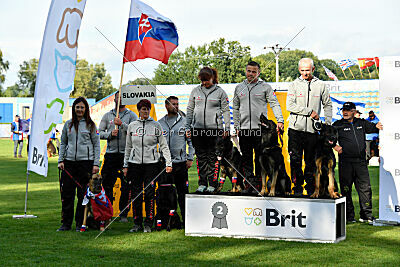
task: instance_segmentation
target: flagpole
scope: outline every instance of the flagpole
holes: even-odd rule
[[[370,79],[372,79],[371,74],[369,70],[369,68],[366,64],[366,68],[368,71]]]
[[[359,69],[362,79],[364,79],[360,66],[358,64],[359,68]]]
[[[351,67],[348,68],[353,77],[354,80],[355,78],[355,77],[350,68]]]
[[[33,218],[37,218],[37,216],[33,215],[27,215],[27,202],[28,192],[29,176],[29,169],[27,172],[26,185],[25,203],[24,214],[25,215],[13,215],[13,218],[16,219]]]
[[[343,69],[341,68],[342,71],[347,81],[347,79],[348,79]]]
[[[375,63],[376,71],[377,69],[378,79],[379,77],[379,72],[377,66],[376,56],[374,59]]]
[[[119,96],[118,101],[117,109],[116,116],[117,117],[119,117],[119,110],[121,98],[121,90],[123,79],[124,67],[124,63],[123,61],[122,67],[120,81],[119,89],[118,93],[119,91],[118,98]],[[119,128],[117,127],[119,126],[115,125],[115,129]]]

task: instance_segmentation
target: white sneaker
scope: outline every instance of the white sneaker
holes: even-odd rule
[[[203,185],[201,185],[197,188],[196,192],[199,193],[203,193],[206,189],[207,187]]]
[[[208,186],[206,190],[207,193],[214,193],[215,192],[215,188],[212,186]]]

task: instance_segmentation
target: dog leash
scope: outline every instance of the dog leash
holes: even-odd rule
[[[75,180],[71,174],[65,169],[63,170],[75,183],[76,184],[83,190],[83,188],[81,184]]]

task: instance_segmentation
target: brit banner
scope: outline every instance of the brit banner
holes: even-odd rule
[[[47,176],[48,161],[47,156],[46,145],[50,135],[56,124],[62,122],[62,116],[68,105],[68,98],[73,88],[75,72],[78,40],[79,31],[86,2],[86,0],[53,0],[50,7],[43,39],[37,75],[33,108],[32,125],[30,140],[30,146],[28,158],[28,171],[33,171],[41,175]]]
[[[398,158],[398,153],[400,150],[400,126],[397,122],[400,111],[400,87],[397,81],[400,76],[400,56],[395,57],[385,57],[381,58],[380,67],[380,114],[385,114],[385,116],[381,116],[380,119],[384,127],[380,134],[380,174],[379,197],[379,219],[385,221],[400,222],[400,164]]]

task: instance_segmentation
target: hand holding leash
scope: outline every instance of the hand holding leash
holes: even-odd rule
[[[62,170],[64,170],[64,162],[60,162],[59,164],[58,162],[58,168]]]
[[[318,113],[317,113],[313,110],[311,114],[310,113],[310,117],[316,120],[319,120],[319,116]]]
[[[126,168],[123,168],[123,171],[124,177],[127,177],[128,168],[124,167]]]
[[[280,122],[278,122],[277,125],[277,132],[279,133],[283,133],[284,131],[284,123]]]
[[[172,171],[172,167],[168,166],[166,168],[166,173],[171,173]]]
[[[92,170],[92,174],[97,174],[99,171],[99,166],[95,166],[97,165],[93,166]]]

